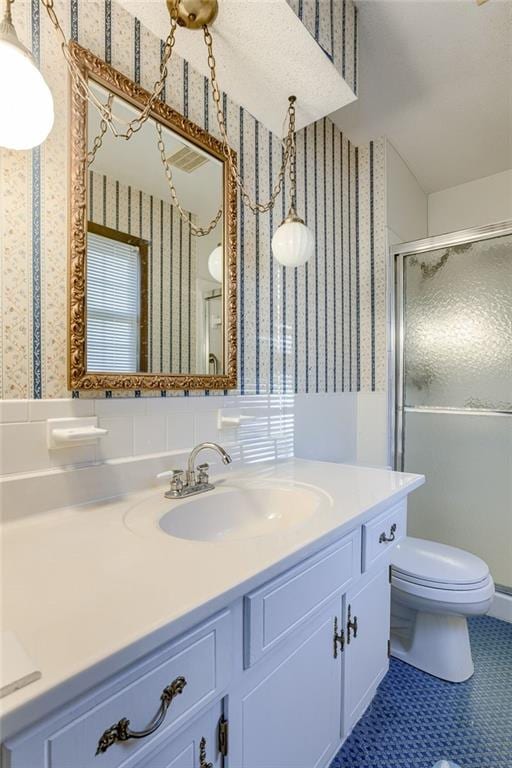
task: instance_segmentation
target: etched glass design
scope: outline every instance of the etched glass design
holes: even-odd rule
[[[404,261],[404,365],[406,406],[512,411],[512,236],[508,235],[407,256]]]

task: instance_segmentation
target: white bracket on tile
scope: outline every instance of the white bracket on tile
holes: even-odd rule
[[[97,427],[97,417],[78,417],[72,418],[49,419],[47,422],[47,444],[49,449],[53,450],[57,449],[70,448],[93,444],[99,441],[103,437],[108,434],[108,430]]]
[[[217,428],[220,430],[228,428],[236,427],[240,426],[242,422],[251,420],[251,417],[238,414],[239,415],[225,415],[225,412],[218,410]]]

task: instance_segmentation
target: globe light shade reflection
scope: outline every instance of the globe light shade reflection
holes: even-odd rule
[[[272,249],[274,256],[279,263],[286,267],[298,267],[304,265],[311,257],[314,251],[315,242],[313,232],[297,217],[295,220],[285,220],[277,229],[272,239]]]
[[[0,115],[0,146],[8,149],[25,150],[38,146],[46,139],[53,125],[54,119],[53,98],[50,90],[29,52],[20,45],[14,44],[4,39],[0,39],[0,103],[2,107]]]
[[[221,284],[223,280],[223,246],[219,244],[211,253],[208,260],[208,269],[213,279]]]

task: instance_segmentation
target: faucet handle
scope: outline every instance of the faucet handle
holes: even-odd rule
[[[208,476],[209,464],[207,463],[203,463],[197,466],[198,474],[197,482],[200,484],[207,484],[209,481],[209,474]]]
[[[171,480],[170,486],[172,491],[182,492],[184,485],[183,479],[184,471],[180,469],[172,469]]]
[[[169,477],[171,481],[170,484],[171,490],[180,492],[184,486],[183,479],[184,471],[180,469],[172,469],[172,470],[159,473],[156,477],[159,479]]]
[[[183,474],[184,471],[180,469],[171,469],[173,470],[169,470],[158,473],[156,476],[157,479],[166,478],[173,478],[179,474]]]

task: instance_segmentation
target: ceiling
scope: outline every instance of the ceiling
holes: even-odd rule
[[[359,100],[335,112],[331,118],[357,144],[385,135],[404,159],[427,194],[512,168],[512,2],[508,0],[490,0],[480,7],[472,0],[359,0]]]
[[[220,87],[235,103],[244,107],[266,127],[281,136],[289,98],[293,93],[297,98],[297,130],[321,118],[353,100],[355,96],[340,74],[285,0],[220,0],[218,15],[212,27],[213,44],[217,65],[216,69]],[[169,14],[164,0],[117,0],[123,6],[160,39],[165,37],[169,29]],[[207,53],[201,31],[178,29],[176,36],[176,52],[188,60],[193,68],[203,75],[208,75]]]

